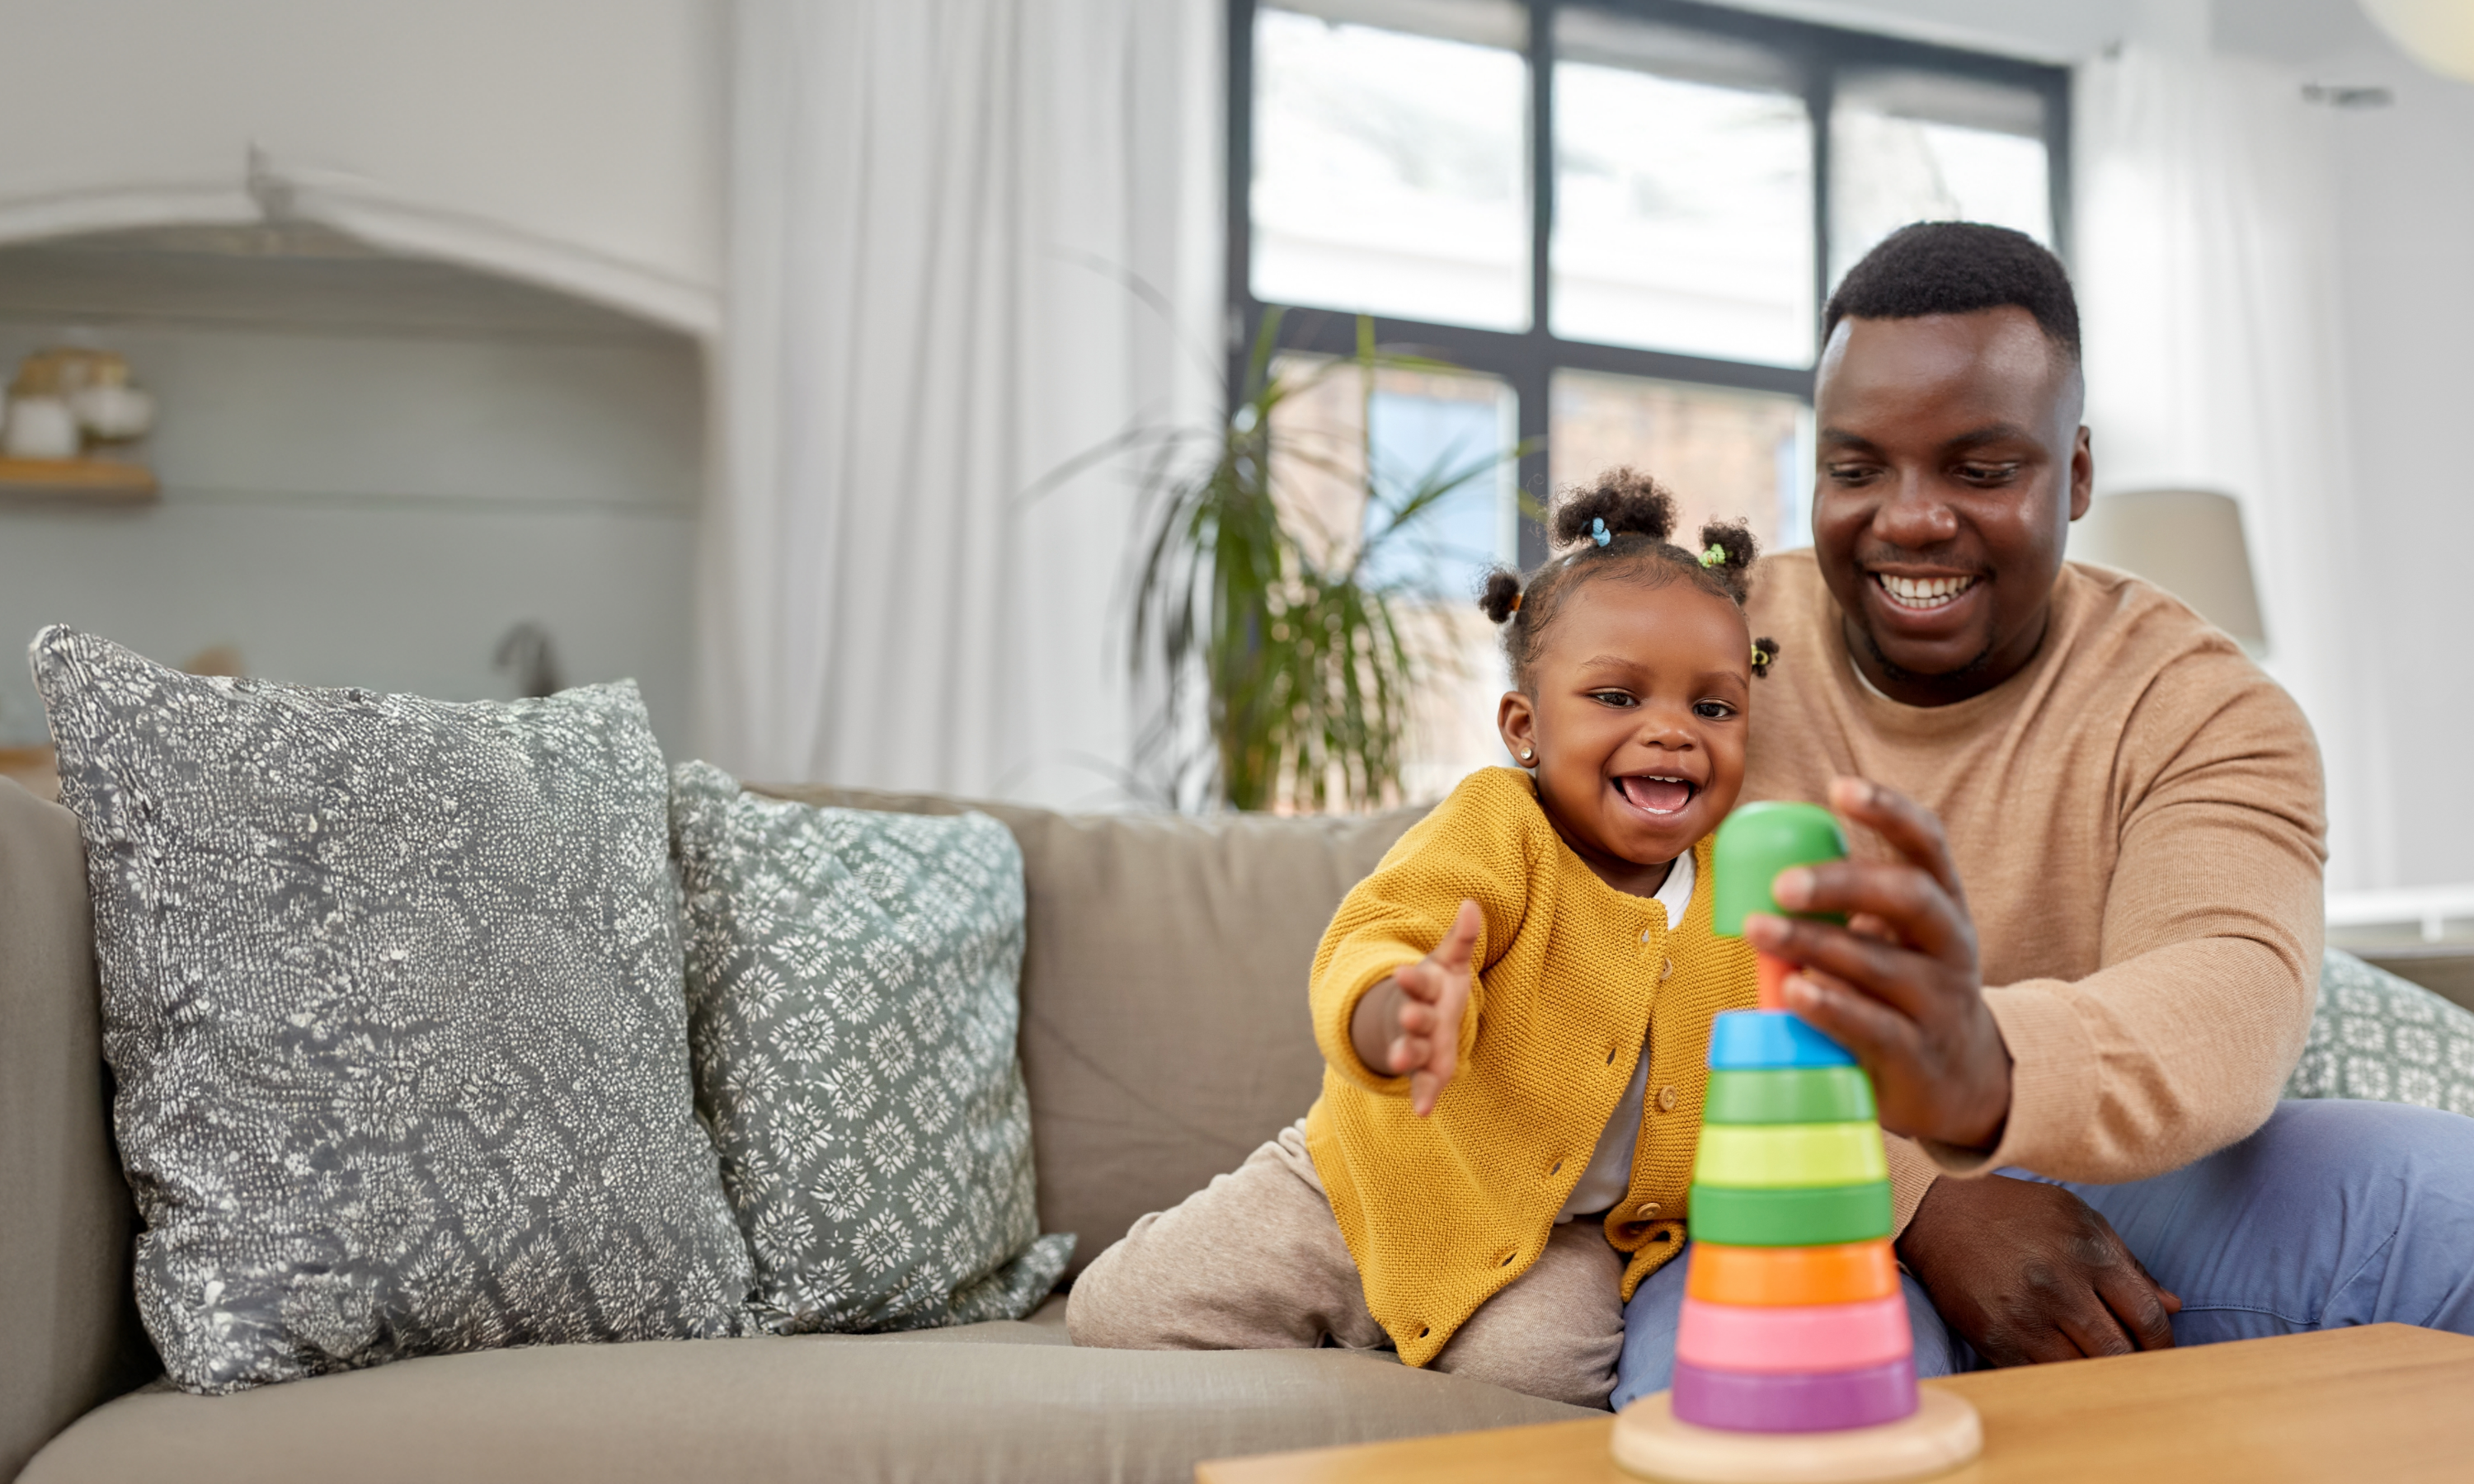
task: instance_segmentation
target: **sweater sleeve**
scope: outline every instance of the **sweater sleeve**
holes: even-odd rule
[[[2234,655],[2196,655],[2166,669],[2130,718],[2112,784],[2124,798],[2116,868],[2105,891],[2098,971],[2074,982],[2038,979],[1988,990],[1985,996],[2014,1060],[2011,1111],[1996,1148],[1986,1152],[1923,1144],[1942,1172],[1966,1176],[2016,1165],[2057,1179],[2119,1184],[2176,1168],[2246,1136],[2268,1116],[2307,1038],[2323,945],[2324,782],[2309,724],[2287,694]]]
[[[1408,1078],[1376,1074],[1357,1057],[1350,1035],[1350,1021],[1363,995],[1399,968],[1422,959],[1442,942],[1465,898],[1478,901],[1483,922],[1472,953],[1473,983],[1459,1033],[1460,1054],[1469,1055],[1486,993],[1484,972],[1504,955],[1524,919],[1540,844],[1529,823],[1545,827],[1525,777],[1508,769],[1489,769],[1473,775],[1397,842],[1372,874],[1351,890],[1337,911],[1317,953],[1310,985],[1311,1010],[1319,1047],[1335,1072],[1367,1089],[1407,1095]]]
[[[1892,1192],[1892,1240],[1902,1236],[1941,1168],[1932,1158],[1915,1140],[1884,1131],[1883,1135]]]

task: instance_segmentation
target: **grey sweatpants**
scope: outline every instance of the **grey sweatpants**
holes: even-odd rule
[[[1382,1348],[1390,1339],[1367,1308],[1362,1282],[1308,1154],[1301,1120],[1172,1209],[1146,1215],[1077,1279],[1069,1296],[1068,1327],[1075,1345],[1129,1349]],[[1607,1404],[1623,1341],[1622,1256],[1608,1243],[1599,1223],[1584,1218],[1557,1227],[1534,1266],[1474,1311],[1430,1364],[1433,1369],[1586,1407]]]

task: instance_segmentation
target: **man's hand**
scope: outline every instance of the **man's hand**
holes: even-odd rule
[[[1436,949],[1419,963],[1404,967],[1361,996],[1350,1024],[1352,1045],[1364,1065],[1379,1073],[1410,1076],[1413,1111],[1421,1117],[1427,1115],[1456,1070],[1460,1027],[1470,995],[1472,949],[1483,921],[1474,900],[1464,900],[1452,924]]]
[[[1975,1180],[1939,1179],[1931,1185],[1897,1246],[1898,1256],[1927,1290],[1940,1316],[1992,1365],[2008,1366],[2169,1348],[2174,1343],[2169,1317],[2181,1309],[2179,1298],[2158,1286],[2101,1215],[2066,1189],[2037,1182],[1992,1176]]]
[[[2011,1058],[1981,993],[1975,932],[1940,824],[1932,814],[1896,792],[1860,779],[1840,778],[1831,785],[1831,805],[1844,820],[1872,828],[1904,859],[1897,863],[1832,862],[1781,872],[1772,888],[1778,903],[1791,911],[1848,914],[1849,926],[1758,915],[1746,919],[1746,935],[1755,945],[1803,967],[1784,986],[1788,1008],[1848,1047],[1874,1076],[1881,1123],[1894,1132],[1973,1150],[1997,1145],[2011,1103]]]

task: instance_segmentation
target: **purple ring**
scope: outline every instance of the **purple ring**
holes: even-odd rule
[[[1849,1371],[1821,1374],[1758,1374],[1713,1370],[1678,1360],[1673,1375],[1671,1411],[1679,1421],[1731,1431],[1797,1432],[1844,1429],[1894,1422],[1915,1412],[1918,1402],[1912,1356],[1905,1356],[1886,1363]]]

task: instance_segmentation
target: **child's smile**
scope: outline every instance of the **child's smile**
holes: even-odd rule
[[[1657,817],[1672,816],[1686,807],[1700,787],[1698,781],[1676,773],[1628,775],[1615,778],[1615,786],[1629,803],[1648,814]]]

